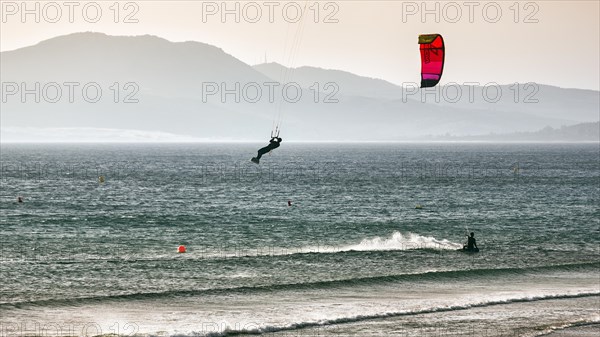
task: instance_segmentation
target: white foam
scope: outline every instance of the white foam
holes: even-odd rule
[[[264,256],[281,256],[299,254],[323,254],[356,251],[399,251],[423,249],[444,250],[455,250],[461,248],[462,244],[449,241],[445,239],[438,239],[409,232],[405,233],[394,231],[389,237],[378,237],[366,238],[357,243],[339,246],[331,246],[323,245],[317,246],[291,247],[262,247],[254,249],[250,248],[231,251],[226,250],[194,252],[193,250],[189,250],[187,257],[192,258],[202,257],[203,258],[222,258],[241,257]]]
[[[445,239],[439,240],[433,237],[421,235],[409,232],[405,234],[395,231],[390,237],[386,238],[377,237],[369,239],[363,239],[359,244],[346,246],[341,248],[342,251],[346,250],[363,251],[397,250],[428,249],[435,249],[454,250],[462,247],[461,244],[452,242]]]

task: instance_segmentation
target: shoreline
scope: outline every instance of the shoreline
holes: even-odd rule
[[[571,326],[559,329],[556,330],[547,334],[540,335],[546,337],[594,337],[600,335],[600,323],[590,323],[588,324],[584,324]]]

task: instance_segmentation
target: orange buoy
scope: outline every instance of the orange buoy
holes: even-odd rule
[[[185,253],[186,251],[186,247],[184,245],[180,245],[178,248],[178,253]]]

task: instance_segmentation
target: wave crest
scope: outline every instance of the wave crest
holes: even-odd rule
[[[340,249],[342,251],[348,250],[363,251],[394,250],[430,249],[434,249],[453,250],[461,248],[462,244],[449,241],[445,239],[441,240],[428,236],[424,236],[409,232],[403,235],[401,232],[395,231],[390,237],[386,238],[377,237],[369,239],[363,239],[359,244],[347,246]]]

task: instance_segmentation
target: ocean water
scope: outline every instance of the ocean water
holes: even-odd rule
[[[276,336],[539,336],[568,326],[600,323],[600,157],[598,144],[284,144],[256,166],[248,161],[262,144],[3,144],[1,148],[0,213],[0,336],[78,336],[82,335],[165,336],[218,336],[248,333]],[[481,252],[473,254],[458,251],[468,232],[474,231]],[[178,255],[177,246],[186,245],[187,253]],[[15,202],[18,195],[24,196],[25,203]]]

